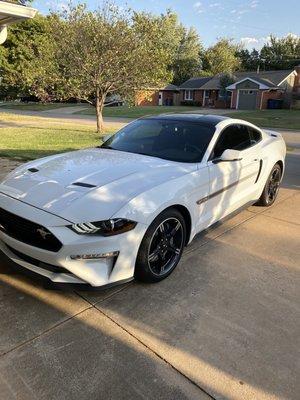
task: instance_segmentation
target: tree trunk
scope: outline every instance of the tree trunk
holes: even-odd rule
[[[103,133],[104,131],[103,112],[104,105],[105,95],[101,94],[99,90],[100,89],[97,89],[96,94],[96,109],[97,127],[97,133]]]

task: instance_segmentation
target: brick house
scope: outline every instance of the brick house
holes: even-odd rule
[[[225,97],[221,90],[220,80],[223,74],[218,74],[212,77],[202,77],[190,78],[178,87],[174,85],[169,85],[162,89],[153,89],[141,90],[137,92],[136,101],[136,105],[192,105],[202,107],[244,109],[263,109],[277,107],[270,100],[278,101],[277,106],[286,108],[290,108],[294,103],[299,105],[300,97],[300,65],[291,70],[264,71],[258,72],[254,71],[234,72],[233,75],[234,83],[227,87],[227,93]]]
[[[272,104],[272,100],[278,101],[277,106],[286,108],[290,108],[293,100],[293,95],[299,91],[299,84],[300,68],[299,66],[292,70],[262,71],[258,73],[256,72],[238,72],[234,74],[236,82],[226,88],[232,93],[231,99],[230,108],[237,109],[259,109],[276,108],[276,102]]]
[[[194,78],[190,78],[179,86],[180,96],[180,104],[202,106],[204,106],[204,96],[205,94],[203,88],[202,90],[203,85],[204,85],[212,79],[212,77],[198,77]]]

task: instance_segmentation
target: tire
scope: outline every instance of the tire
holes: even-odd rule
[[[259,200],[256,204],[257,205],[267,207],[271,206],[275,201],[277,197],[280,183],[281,181],[282,172],[281,168],[279,164],[275,164],[270,173],[267,180],[263,191]]]
[[[166,278],[176,267],[179,262],[185,245],[186,235],[186,226],[185,221],[181,213],[173,207],[164,211],[156,217],[147,230],[141,243],[137,256],[134,275],[137,280],[150,283],[158,282]]]

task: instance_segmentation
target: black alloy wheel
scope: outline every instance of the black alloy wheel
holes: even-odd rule
[[[275,200],[277,196],[279,188],[281,177],[281,173],[280,169],[277,168],[272,171],[268,184],[268,190],[267,188],[268,196],[268,201],[269,203],[273,203]]]
[[[261,196],[259,200],[256,204],[258,205],[265,206],[267,207],[272,205],[275,201],[277,197],[281,180],[282,175],[282,171],[280,166],[279,164],[275,164],[268,178]]]
[[[184,238],[183,233],[184,233],[182,224],[178,219],[173,217],[174,218],[168,218],[159,225],[153,235],[150,244],[148,254],[148,262],[149,268],[154,275],[162,276],[169,272],[179,260]]]
[[[135,277],[139,280],[146,282],[156,282],[161,280],[168,276],[175,268],[180,260],[185,243],[186,233],[186,228],[184,219],[180,213],[175,209],[169,209],[158,216],[149,227],[142,241],[137,258],[135,272]]]

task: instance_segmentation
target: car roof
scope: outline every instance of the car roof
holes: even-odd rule
[[[152,116],[147,116],[140,119],[161,120],[183,121],[201,123],[207,125],[215,126],[221,122],[222,121],[227,120],[232,118],[218,115],[196,114],[198,113],[196,113],[179,113],[175,114],[163,114]]]

